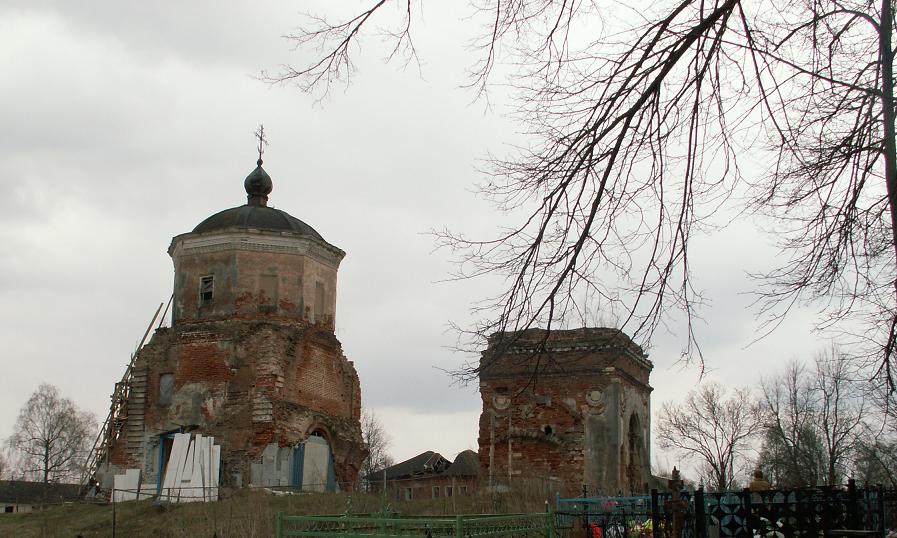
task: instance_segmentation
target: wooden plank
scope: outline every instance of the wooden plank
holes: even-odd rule
[[[184,461],[188,447],[190,436],[189,434],[175,434],[163,483],[162,495],[168,498],[169,502],[176,502],[180,480],[184,466]]]

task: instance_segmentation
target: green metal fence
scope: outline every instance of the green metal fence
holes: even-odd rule
[[[402,536],[467,538],[472,537],[497,537],[501,536],[555,538],[553,515],[549,513],[511,514],[505,515],[460,515],[452,517],[372,517],[350,516],[288,516],[280,511],[276,523],[276,538],[293,537],[320,537],[347,536],[384,538]]]

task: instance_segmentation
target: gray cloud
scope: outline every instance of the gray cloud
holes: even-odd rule
[[[0,437],[9,434],[15,411],[41,381],[58,384],[63,392],[104,418],[110,393],[156,306],[171,294],[172,266],[166,252],[171,236],[188,231],[209,214],[245,202],[242,181],[255,162],[253,129],[263,121],[272,141],[264,164],[275,181],[270,202],[314,226],[327,240],[348,252],[341,269],[337,329],[347,355],[359,368],[365,404],[415,414],[469,412],[480,405],[474,387],[457,388],[443,371],[473,358],[450,351],[456,337],[446,330],[448,320],[466,322],[471,301],[494,292],[490,281],[436,284],[451,271],[447,252],[434,252],[428,230],[445,226],[476,233],[494,228],[498,215],[469,191],[478,178],[473,164],[489,150],[501,152],[515,129],[507,120],[469,104],[471,94],[455,88],[471,58],[460,52],[470,31],[449,6],[428,5],[426,21],[418,34],[425,75],[383,64],[373,43],[359,61],[360,72],[346,93],[338,89],[322,106],[289,87],[269,87],[251,75],[296,57],[279,36],[299,24],[299,4],[284,2],[123,3],[106,0],[90,2],[13,1],[0,8],[0,61],[6,68],[0,84],[0,117],[7,128],[0,131],[0,239],[4,247],[0,262],[0,337],[5,374],[0,380]],[[694,257],[714,304],[706,310],[705,350],[716,375],[748,384],[787,356],[817,345],[801,316],[787,334],[744,352],[741,348],[753,336],[752,320],[736,290],[745,286],[739,269],[748,261],[771,256],[751,229],[737,228]],[[679,372],[673,367],[682,338],[661,335],[652,350],[657,401],[679,396],[694,383],[695,371]],[[394,431],[395,444],[428,432]]]

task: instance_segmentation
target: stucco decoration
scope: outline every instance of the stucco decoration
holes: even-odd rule
[[[492,335],[481,360],[488,361],[488,368],[482,370],[479,378],[483,412],[480,417],[479,441],[480,479],[497,488],[551,484],[552,490],[564,494],[581,494],[583,488],[608,495],[644,494],[650,475],[650,448],[643,440],[650,438],[650,421],[632,423],[627,419],[635,412],[641,417],[650,417],[649,399],[650,395],[649,375],[653,366],[640,347],[621,331],[609,327],[546,331],[538,329]],[[515,396],[505,413],[499,410],[508,394]]]
[[[510,398],[504,395],[495,395],[492,400],[492,404],[495,409],[499,411],[508,409],[511,403]]]
[[[603,391],[600,389],[591,389],[586,394],[586,400],[589,406],[589,412],[593,414],[601,414],[606,410],[606,405]]]

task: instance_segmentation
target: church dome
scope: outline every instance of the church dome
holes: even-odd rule
[[[322,236],[309,225],[281,210],[267,207],[268,196],[274,187],[270,177],[262,167],[262,160],[258,159],[256,168],[247,177],[244,182],[244,187],[247,193],[247,204],[221,211],[205,219],[193,229],[191,233],[202,233],[235,229],[250,229],[291,232],[311,236],[318,239],[323,240]]]
[[[308,235],[323,240],[322,236],[309,225],[283,211],[265,206],[255,206],[247,204],[222,211],[207,218],[193,229],[192,233],[201,233],[231,229],[253,229],[273,231],[285,231]]]

